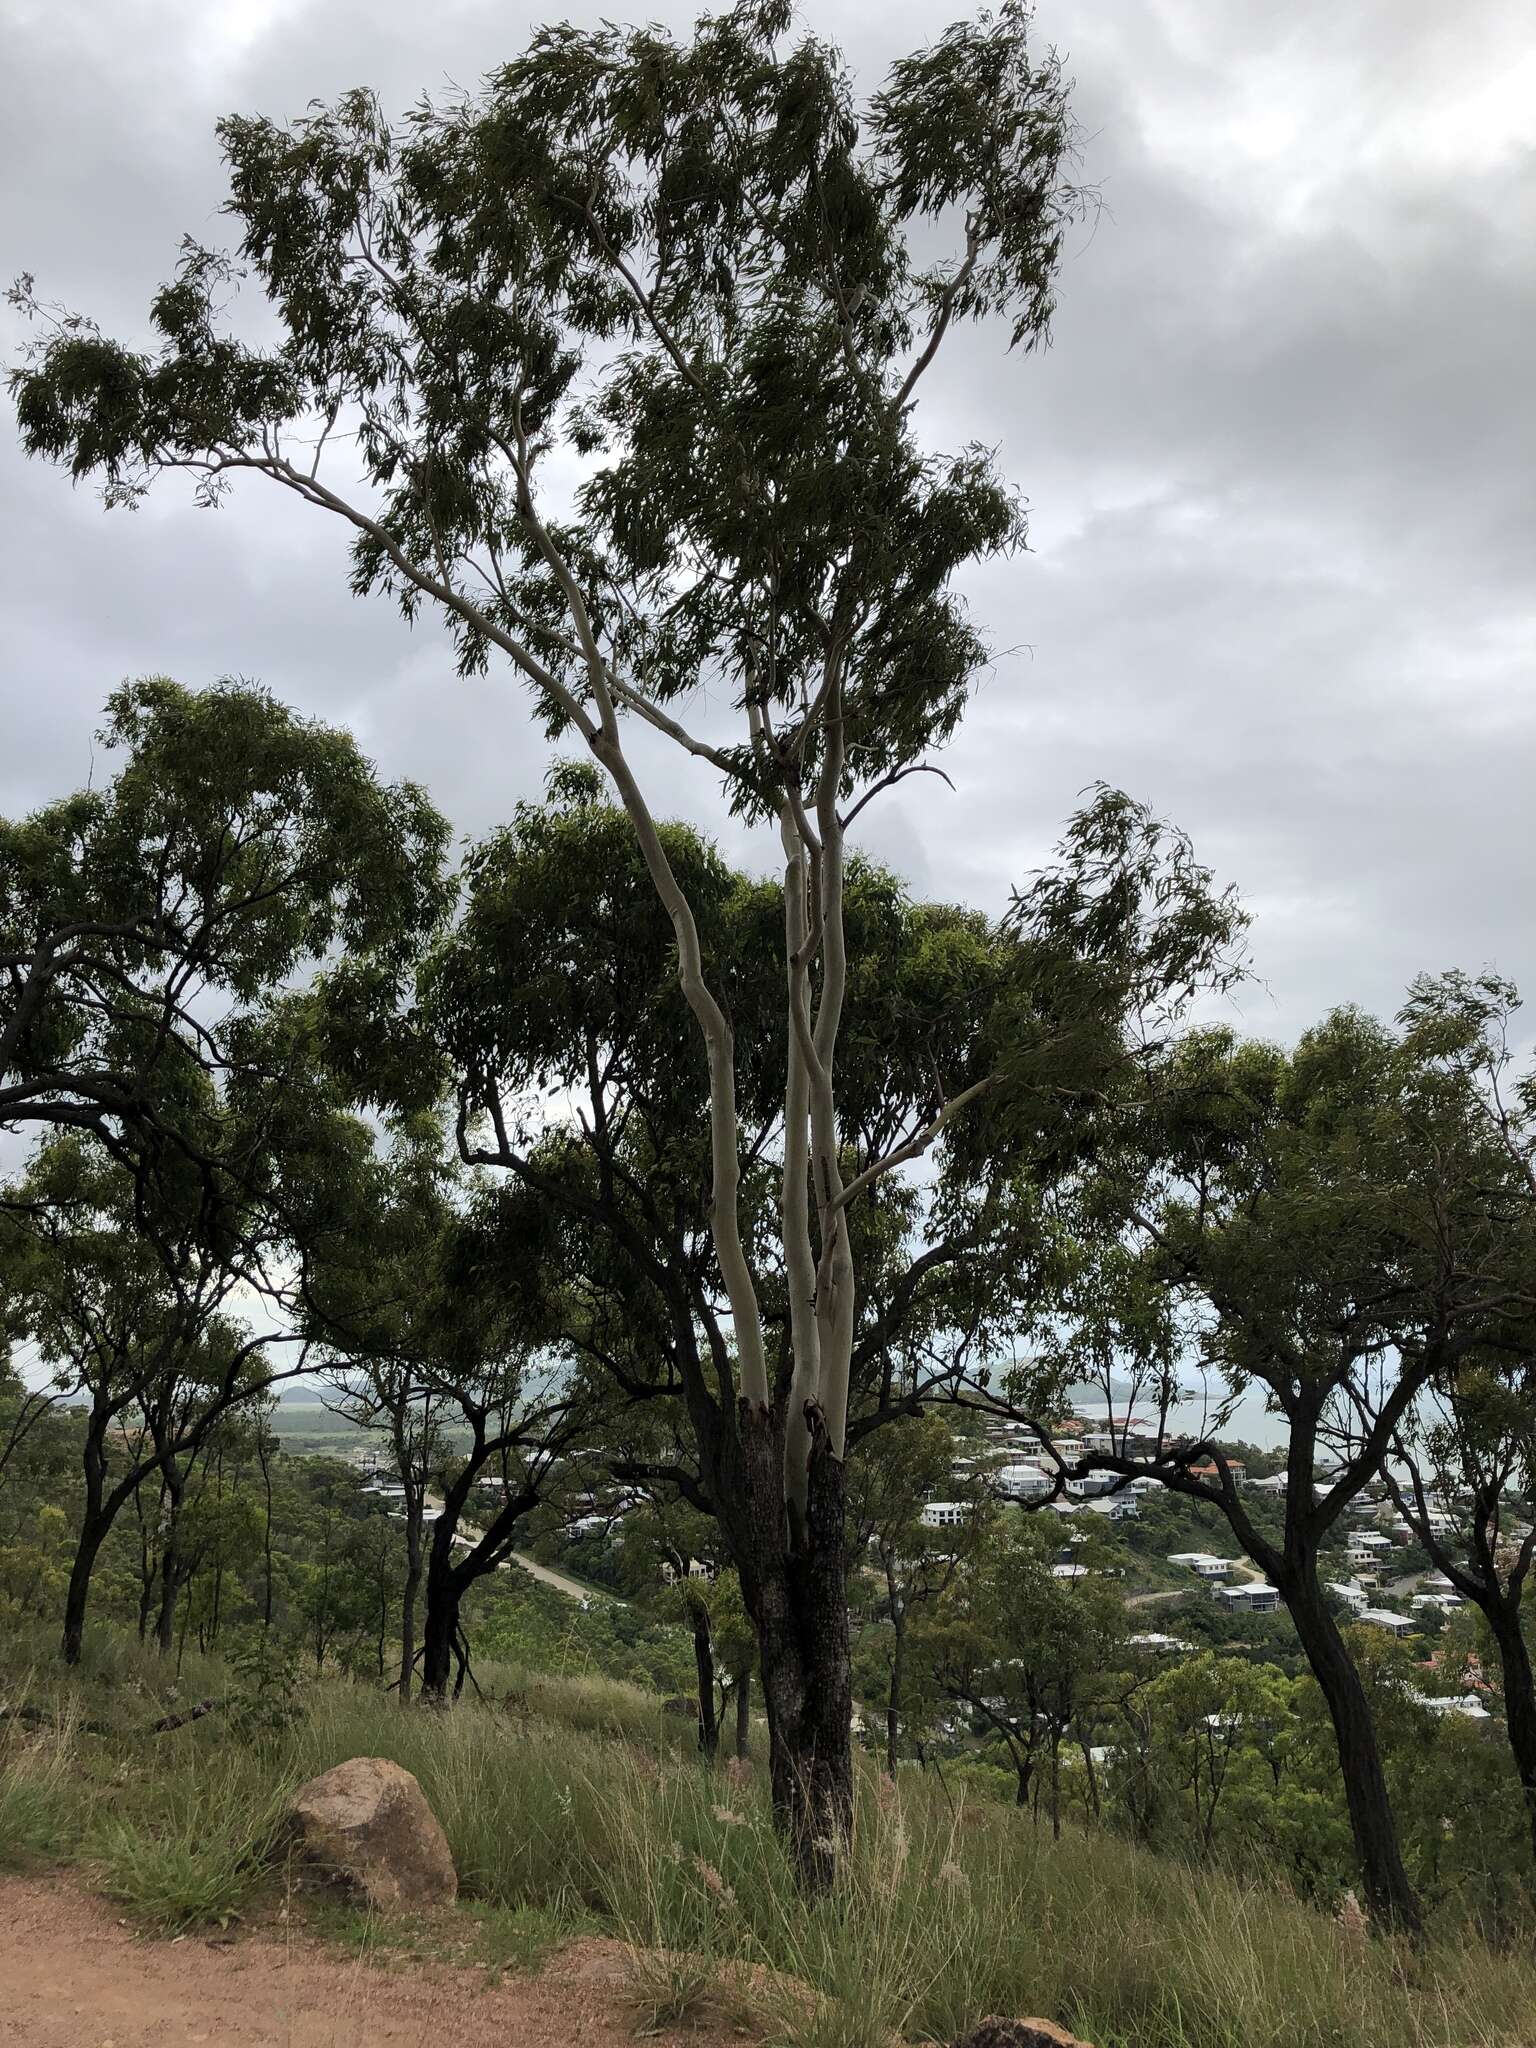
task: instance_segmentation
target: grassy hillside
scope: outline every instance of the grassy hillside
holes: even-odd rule
[[[233,1704],[169,1734],[149,1733],[167,1694],[157,1663],[124,1638],[107,1638],[77,1685],[12,1671],[0,1731],[0,1856],[13,1864],[63,1861],[161,1927],[258,1912],[283,1886],[277,1827],[288,1792],[311,1773],[358,1753],[391,1757],[416,1773],[443,1822],[462,1876],[462,1914],[493,1927],[498,1954],[531,1961],[565,1932],[601,1924],[636,1944],[639,1988],[675,2016],[718,1966],[736,1957],[804,1981],[818,1997],[785,2000],[769,2020],[795,2048],[884,2048],[890,2036],[947,2041],[984,2012],[1046,2013],[1104,2048],[1473,2048],[1526,2041],[1536,2004],[1536,1963],[1460,1941],[1414,1956],[1310,1910],[1241,1872],[1154,1858],[1106,1835],[1051,1831],[913,1769],[895,1791],[869,1770],[862,1776],[857,1843],[836,1897],[809,1908],[797,1897],[771,1832],[761,1774],[706,1769],[691,1752],[692,1728],[662,1714],[657,1695],[605,1679],[560,1679],[487,1665],[480,1676],[490,1700],[443,1715],[399,1707],[373,1689],[330,1678],[293,1691],[288,1675],[189,1659],[180,1695],[228,1698]]]

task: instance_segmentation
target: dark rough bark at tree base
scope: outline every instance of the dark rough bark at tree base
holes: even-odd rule
[[[448,1699],[459,1627],[460,1593],[451,1568],[439,1554],[439,1547],[435,1541],[427,1568],[427,1595],[422,1638],[421,1697],[424,1702],[442,1705]]]
[[[1492,1603],[1482,1608],[1499,1652],[1508,1739],[1525,1802],[1532,1841],[1532,1855],[1536,1861],[1536,1681],[1520,1621],[1517,1600],[1513,1608]]]
[[[1373,1718],[1360,1677],[1322,1595],[1315,1567],[1288,1575],[1279,1584],[1314,1675],[1328,1705],[1336,1736],[1347,1806],[1369,1914],[1383,1929],[1417,1938],[1423,1933],[1422,1911],[1403,1862]]]
[[[110,1527],[109,1521],[103,1519],[98,1527],[88,1520],[80,1533],[68,1583],[61,1646],[62,1661],[71,1668],[80,1662],[83,1649],[83,1636],[92,1575],[97,1557]]]
[[[843,1465],[832,1455],[819,1414],[813,1420],[807,1503],[802,1525],[787,1532],[783,1491],[783,1434],[771,1416],[742,1410],[745,1509],[735,1547],[747,1602],[757,1630],[769,1741],[771,1790],[775,1823],[787,1842],[798,1876],[807,1891],[828,1891],[852,1831],[853,1787]]]

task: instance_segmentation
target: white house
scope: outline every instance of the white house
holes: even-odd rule
[[[1105,1473],[1095,1473],[1067,1482],[1067,1490],[1076,1497],[1086,1499],[1104,1494],[1119,1484],[1116,1475]]]
[[[1357,1584],[1338,1582],[1333,1582],[1326,1585],[1326,1591],[1337,1598],[1357,1614],[1363,1612],[1368,1603],[1365,1589]]]
[[[1116,1521],[1139,1519],[1139,1506],[1135,1500],[1121,1493],[1092,1499],[1085,1503],[1090,1510]]]
[[[1411,1618],[1387,1610],[1366,1608],[1360,1611],[1357,1617],[1361,1622],[1380,1628],[1397,1637],[1404,1637],[1413,1631],[1414,1624]]]
[[[1090,1575],[1090,1568],[1084,1565],[1073,1563],[1059,1563],[1051,1566],[1051,1575],[1056,1579],[1075,1583]]]
[[[1193,1650],[1194,1645],[1182,1639],[1160,1632],[1148,1632],[1131,1635],[1128,1639],[1129,1646],[1160,1655],[1187,1653]]]
[[[1473,1720],[1488,1720],[1492,1718],[1480,1699],[1474,1694],[1459,1696],[1437,1696],[1415,1691],[1409,1695],[1417,1704],[1434,1714],[1454,1714]]]
[[[1167,1561],[1171,1564],[1189,1569],[1197,1577],[1208,1582],[1226,1579],[1232,1568],[1233,1560],[1202,1552],[1169,1554]]]
[[[1004,1466],[997,1473],[996,1482],[1000,1492],[1006,1497],[1019,1500],[1042,1498],[1051,1492],[1055,1478],[1036,1464],[1018,1463]]]
[[[919,1518],[923,1526],[930,1528],[949,1528],[962,1526],[966,1520],[969,1510],[966,1503],[947,1501],[934,1501],[924,1504]]]
[[[708,1563],[696,1557],[688,1559],[687,1576],[691,1579],[706,1579],[712,1576]],[[679,1576],[675,1566],[668,1560],[663,1559],[660,1565],[660,1576],[664,1584],[670,1585],[676,1582]]]
[[[1280,1597],[1276,1588],[1263,1581],[1249,1581],[1236,1585],[1218,1585],[1213,1588],[1212,1598],[1229,1612],[1267,1612],[1276,1610],[1280,1604]]]

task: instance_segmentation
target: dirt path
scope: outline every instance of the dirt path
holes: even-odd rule
[[[513,1552],[513,1559],[534,1578],[560,1591],[569,1597],[585,1602],[595,1597],[590,1590],[579,1582],[520,1553]]]
[[[6,2048],[184,2048],[204,2043],[237,2048],[439,2048],[448,2039],[458,2048],[633,2048],[636,2021],[622,1949],[612,1941],[582,1941],[561,1952],[537,1977],[508,1976],[494,1986],[484,1970],[424,1964],[386,1966],[348,1959],[302,1938],[251,1932],[226,1943],[191,1935],[172,1941],[139,1937],[105,1904],[66,1882],[0,1881],[0,2043]],[[709,2034],[689,2033],[688,2048],[711,2048]],[[653,2041],[679,2043],[680,2035],[658,2035]],[[713,2048],[731,2037],[721,2025]]]
[[[515,1563],[537,1580],[582,1603],[588,1603],[595,1598],[608,1597],[619,1605],[625,1604],[615,1595],[600,1595],[578,1581],[556,1570],[539,1563],[523,1553],[513,1552],[498,1568],[506,1571]],[[453,1542],[457,1548],[471,1549],[482,1533],[475,1524],[463,1520]],[[443,1502],[428,1494],[424,1503],[429,1515],[441,1512]]]

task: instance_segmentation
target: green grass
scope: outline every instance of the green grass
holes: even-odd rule
[[[689,1729],[661,1714],[657,1697],[610,1681],[485,1671],[481,1682],[514,1705],[431,1713],[338,1681],[312,1688],[302,1720],[285,1733],[243,1742],[215,1716],[159,1739],[143,1734],[151,1701],[135,1689],[129,1661],[92,1681],[34,1692],[58,1717],[47,1731],[7,1738],[0,1775],[0,1839],[77,1861],[136,1915],[166,1928],[228,1918],[282,1878],[271,1863],[281,1805],[296,1782],[351,1755],[388,1756],[416,1774],[446,1830],[462,1880],[453,1952],[496,1973],[530,1969],[573,1931],[600,1927],[634,1944],[640,2016],[657,2028],[692,2017],[723,1972],[791,2048],[886,2048],[892,2036],[947,2042],[986,2012],[1045,2015],[1106,2048],[1530,2048],[1536,2004],[1536,1959],[1459,1938],[1417,1953],[1361,1938],[1252,1874],[1154,1857],[1111,1835],[1069,1829],[1059,1844],[1014,1811],[912,1772],[896,1792],[863,1770],[855,1844],[833,1897],[809,1905],[798,1893],[771,1826],[761,1771],[742,1785],[696,1761]],[[317,1908],[323,1932],[364,1954],[441,1952],[442,1931],[382,1925],[347,1909]],[[79,1721],[100,1716],[122,1731],[108,1737],[80,1733]]]
[[[103,1816],[84,1841],[83,1852],[105,1893],[148,1924],[174,1931],[205,1925],[228,1926],[264,1879],[280,1833],[287,1782],[248,1782],[247,1772],[211,1774],[196,1770],[167,1779],[163,1804],[155,1815]]]
[[[29,1696],[32,1689],[25,1683],[6,1689],[7,1720],[0,1724],[0,1869],[17,1870],[67,1854],[77,1837],[84,1800],[76,1762],[78,1708],[67,1701],[61,1712]],[[50,1717],[36,1725],[23,1718],[28,1707]]]

